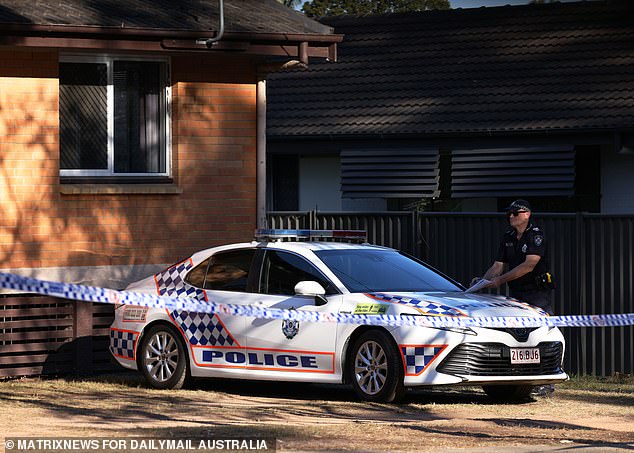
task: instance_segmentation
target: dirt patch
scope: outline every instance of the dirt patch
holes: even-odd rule
[[[279,450],[436,451],[451,449],[495,449],[499,451],[523,451],[575,449],[634,450],[634,378],[600,381],[593,379],[574,380],[559,386],[553,396],[513,405],[494,404],[477,388],[436,388],[411,391],[401,404],[375,404],[356,401],[348,387],[281,383],[212,380],[196,383],[192,389],[176,391],[159,391],[147,388],[136,374],[121,374],[78,380],[54,379],[50,380],[26,379],[0,382],[0,399],[3,412],[3,437],[43,437],[47,436],[189,438],[194,439],[245,436],[276,438]]]

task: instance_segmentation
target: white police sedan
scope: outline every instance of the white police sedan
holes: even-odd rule
[[[222,314],[208,314],[124,305],[117,308],[110,332],[110,350],[118,362],[126,368],[140,370],[152,387],[165,389],[181,387],[189,377],[208,377],[325,383],[350,383],[360,398],[370,401],[391,402],[401,397],[407,387],[455,384],[481,385],[487,394],[497,400],[515,401],[527,398],[533,386],[560,382],[568,378],[562,368],[565,341],[559,329],[545,326],[534,328],[468,328],[388,327],[327,322],[304,322]],[[127,290],[153,294],[192,298],[203,303],[211,302],[276,309],[371,315],[476,317],[530,317],[547,316],[540,309],[510,298],[465,293],[465,288],[417,259],[393,249],[365,244],[334,242],[282,242],[274,238],[292,236],[350,236],[352,232],[294,231],[266,230],[253,242],[218,247],[202,251],[154,275],[129,286]]]

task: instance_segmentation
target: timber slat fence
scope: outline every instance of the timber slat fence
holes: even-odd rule
[[[94,304],[40,296],[28,296],[22,297],[9,296],[0,298],[0,377],[77,373],[82,374],[115,369],[109,357],[109,327],[113,319],[113,306],[101,304]]]

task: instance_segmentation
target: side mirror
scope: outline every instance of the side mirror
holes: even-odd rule
[[[327,299],[325,297],[325,290],[318,282],[314,281],[300,281],[295,285],[294,289],[296,296],[311,296],[315,297],[315,304],[318,306],[324,305],[327,303]]]

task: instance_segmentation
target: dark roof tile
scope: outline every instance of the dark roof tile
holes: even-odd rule
[[[62,25],[180,30],[185,31],[215,31],[218,27],[218,0],[58,0],[0,0],[0,24]],[[274,0],[225,0],[224,6],[225,18],[225,31],[230,32],[311,34],[331,34],[331,28],[312,20]]]
[[[274,74],[269,81],[267,130],[270,137],[310,135],[464,133],[473,132],[632,128],[634,124],[634,21],[634,2],[610,0],[586,2],[438,11],[377,16],[325,18],[324,22],[335,27],[335,32],[345,34],[344,42],[338,45],[338,63],[314,63],[305,71]]]

